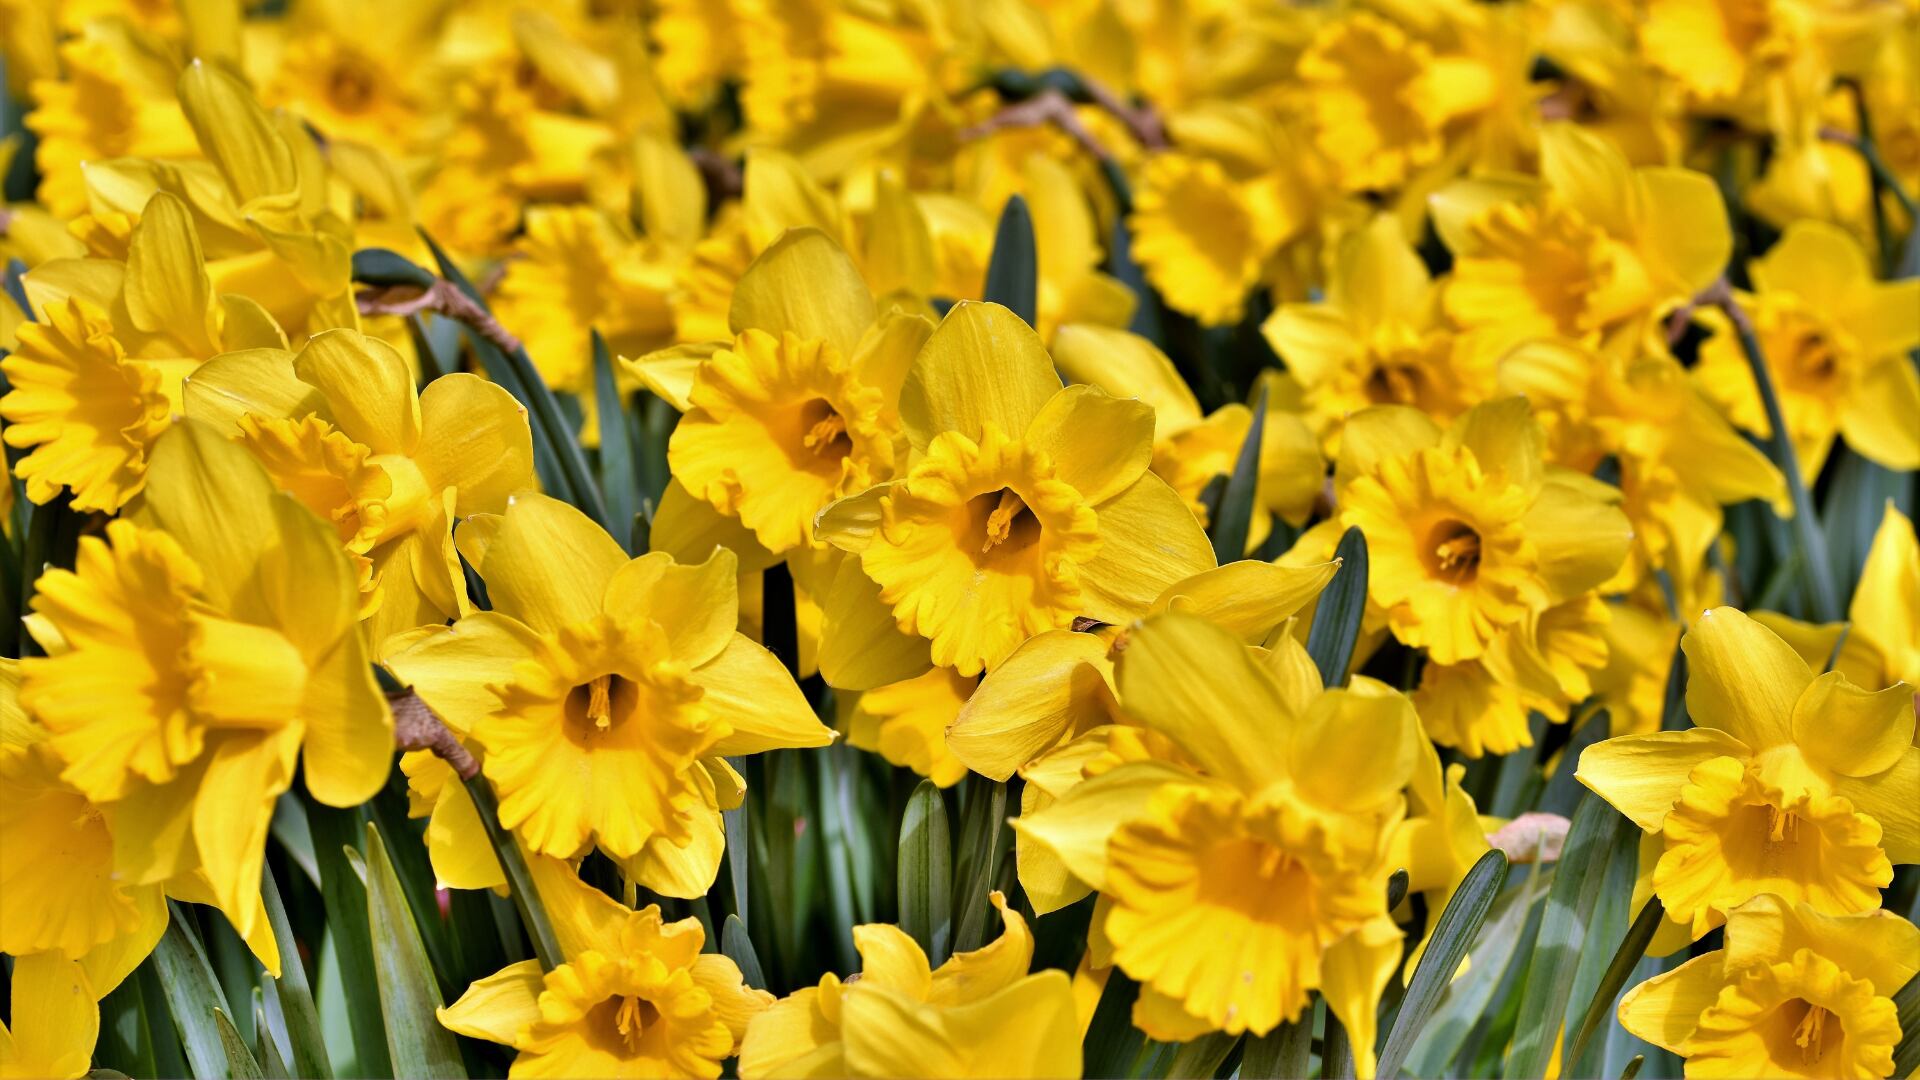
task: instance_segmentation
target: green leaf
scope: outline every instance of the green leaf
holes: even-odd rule
[[[1003,305],[1031,326],[1036,324],[1038,285],[1037,255],[1031,214],[1024,198],[1016,194],[1008,199],[998,222],[984,286],[983,299]]]
[[[1312,1011],[1308,1009],[1302,1018],[1284,1022],[1264,1036],[1248,1035],[1239,1073],[1241,1080],[1288,1080],[1309,1075],[1312,1046]],[[1376,1075],[1388,1076],[1384,1072]]]
[[[192,928],[189,910],[176,901],[169,901],[170,920],[153,954],[154,965],[172,1013],[178,1037],[194,1076],[200,1080],[217,1080],[228,1076],[229,1065],[224,1040],[214,1016],[225,1003],[206,955]]]
[[[1916,975],[1897,991],[1893,998],[1902,1034],[1901,1040],[1895,1047],[1893,1076],[1911,1076],[1920,1064],[1920,975]]]
[[[1220,1032],[1211,1032],[1179,1045],[1164,1075],[1175,1080],[1211,1080],[1239,1042],[1241,1037]]]
[[[1587,929],[1607,878],[1607,865],[1618,849],[1631,858],[1638,842],[1629,821],[1589,792],[1576,809],[1549,894],[1520,1002],[1513,1044],[1505,1075],[1523,1077],[1542,1076],[1560,1036]]]
[[[1524,969],[1541,905],[1539,903],[1554,875],[1535,861],[1525,881],[1508,888],[1498,897],[1469,951],[1472,963],[1465,974],[1443,985],[1441,997],[1407,1059],[1405,1071],[1415,1076],[1436,1076],[1452,1071],[1474,1027],[1488,1014],[1495,992],[1504,983],[1517,982],[1519,971]],[[1401,1015],[1408,1015],[1409,1004],[1403,1003]]]
[[[397,1077],[463,1078],[466,1074],[453,1033],[441,1025],[435,1013],[445,1005],[411,911],[377,826],[370,821],[366,827],[366,860],[368,875],[368,913],[379,996],[383,1003],[387,1047]]]
[[[346,851],[357,848],[365,818],[360,808],[344,809],[321,805],[302,789],[301,794],[313,840],[315,857],[319,867],[328,934],[337,964],[353,1044],[350,1055],[358,1076],[381,1078],[393,1075],[385,1044],[385,1028],[378,995],[365,991],[376,983],[365,887]],[[338,1069],[343,1055],[330,1043],[329,1055]]]
[[[565,961],[551,922],[532,880],[524,855],[510,832],[499,825],[498,805],[490,785],[481,774],[465,779],[465,785],[493,845],[496,856],[508,878],[512,898],[542,968],[549,971]]]
[[[1266,411],[1267,391],[1263,385],[1253,406],[1252,420],[1222,494],[1218,509],[1212,519],[1211,537],[1217,562],[1223,564],[1244,558],[1246,552],[1248,535],[1256,508],[1254,504],[1256,498]]]
[[[722,813],[725,836],[725,857],[728,867],[728,874],[733,893],[733,914],[737,916],[744,930],[749,926],[750,910],[749,883],[750,842],[748,814],[748,801],[743,799],[740,806]],[[735,757],[728,759],[730,765],[742,776],[746,776],[744,758]]]
[[[352,276],[355,281],[381,286],[407,285],[426,290],[434,284],[435,278],[431,272],[392,250],[383,248],[367,248],[354,252],[351,259]]]
[[[759,989],[765,989],[767,985],[766,977],[744,925],[737,915],[729,914],[723,924],[720,937],[721,952],[732,960],[740,970],[746,985]]]
[[[1504,853],[1490,849],[1469,868],[1445,909],[1441,913],[1432,936],[1414,972],[1379,1059],[1377,1075],[1392,1079],[1404,1062],[1474,942],[1506,880],[1508,863]]]
[[[810,755],[815,772],[814,792],[818,800],[816,819],[819,823],[826,866],[827,912],[837,970],[856,971],[859,962],[850,930],[859,921],[854,914],[854,862],[849,836],[850,814],[845,811],[842,799],[847,773],[830,749]]]
[[[991,932],[993,908],[990,899],[999,870],[1011,849],[1012,833],[1007,821],[1008,785],[971,773],[963,780],[965,801],[956,861],[955,927],[952,947],[955,952],[973,951],[985,945]]]
[[[920,781],[908,802],[900,830],[898,872],[899,926],[918,942],[936,968],[947,959],[951,937],[951,844],[945,805],[939,790],[931,781]]]
[[[1329,688],[1345,686],[1366,605],[1368,589],[1369,562],[1366,539],[1358,527],[1349,527],[1341,538],[1335,554],[1341,565],[1319,598],[1308,636],[1307,651],[1321,674],[1323,685]]]
[[[295,1075],[286,1063],[279,1049],[279,1043],[271,1026],[264,1003],[264,992],[256,988],[256,1000],[254,1010],[255,1029],[258,1034],[258,1052],[256,1058],[260,1065],[262,1074],[267,1080],[290,1080]],[[267,980],[269,986],[273,980]]]
[[[333,1074],[320,1024],[318,1011],[301,957],[271,866],[267,865],[263,875],[262,893],[269,922],[281,957],[282,973],[280,979],[263,979],[283,1015],[294,1075],[310,1078],[330,1078]]]
[[[1620,1080],[1635,1080],[1645,1061],[1644,1055],[1635,1055],[1623,1069],[1620,1075]]]
[[[597,329],[592,332],[592,342],[597,416],[600,439],[601,483],[610,523],[631,523],[638,512],[639,493],[632,435],[605,340]],[[631,528],[624,537],[617,528],[613,536],[625,546],[633,541]],[[629,553],[635,553],[638,549],[628,546]]]
[[[1578,1063],[1593,1036],[1614,1012],[1615,1001],[1644,954],[1665,914],[1663,905],[1656,896],[1649,899],[1626,933],[1594,992],[1582,1023],[1571,1041],[1570,1048],[1564,1060]]]
[[[1118,1077],[1130,1075],[1130,1066],[1143,1044],[1145,1035],[1132,1024],[1131,1013],[1140,991],[1139,984],[1116,967],[1111,970],[1083,1040],[1083,1075],[1087,1077]]]
[[[225,1010],[216,1007],[211,1010],[216,1031],[224,1054],[229,1076],[236,1080],[262,1080],[264,1075],[243,1038],[233,1024]]]
[[[151,1013],[146,1004],[141,980],[136,975],[123,979],[100,1003],[100,1029],[94,1055],[94,1063],[134,1076],[153,1076],[161,1073],[155,1062],[153,1034],[157,1025],[170,1022],[160,1018],[162,1014]]]

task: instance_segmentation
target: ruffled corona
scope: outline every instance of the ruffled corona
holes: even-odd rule
[[[1301,58],[1297,70],[1312,98],[1315,146],[1331,161],[1343,187],[1353,192],[1398,187],[1416,170],[1437,160],[1443,149],[1442,130],[1447,118],[1431,85],[1435,59],[1431,48],[1385,20],[1366,13],[1329,23]]]
[[[1802,948],[1780,962],[1749,967],[1701,1015],[1687,1046],[1686,1072],[1689,1077],[1724,1078],[1771,1076],[1818,1078],[1872,1078],[1892,1075],[1894,1046],[1901,1040],[1897,1011],[1892,1001],[1875,995],[1873,983],[1845,972],[1832,960]]]
[[[1727,911],[1755,896],[1770,893],[1828,914],[1849,914],[1879,906],[1879,889],[1892,881],[1892,866],[1880,845],[1882,827],[1839,796],[1805,794],[1789,799],[1734,757],[1717,757],[1695,766],[1665,822],[1662,837],[1665,848],[1654,871],[1653,884],[1672,918],[1689,923],[1696,938],[1725,920]]]
[[[1384,897],[1359,866],[1342,863],[1324,831],[1313,819],[1282,804],[1257,805],[1230,794],[1179,785],[1157,794],[1146,816],[1120,826],[1109,843],[1106,890],[1113,903],[1105,928],[1118,965],[1218,1031],[1261,1034],[1298,1015],[1322,980],[1321,958],[1331,944],[1384,910]],[[1212,943],[1205,950],[1192,947],[1198,939]]]
[[[18,329],[19,349],[0,363],[13,390],[0,400],[0,413],[6,420],[5,440],[9,446],[32,449],[15,467],[31,501],[45,504],[64,487],[72,490],[75,509],[112,512],[126,504],[143,486],[148,452],[173,412],[157,369],[126,357],[105,318],[87,310],[78,299],[48,306],[42,322],[24,324]]]
[[[882,395],[856,378],[844,357],[831,343],[749,329],[701,365],[688,398],[692,408],[673,433],[668,457],[676,478],[722,513],[738,517],[770,551],[780,553],[811,542],[814,515],[833,499],[862,490],[892,473],[893,435],[881,421]]]
[[[1276,239],[1272,212],[1264,212],[1259,185],[1236,182],[1213,160],[1165,152],[1149,159],[1130,223],[1134,231],[1134,254],[1168,304],[1211,325],[1238,321],[1246,293],[1255,285],[1269,247]]]
[[[881,500],[884,543],[874,543],[862,553],[862,564],[902,629],[931,639],[933,661],[970,676],[996,664],[1030,635],[1068,627],[1081,610],[1081,567],[1100,547],[1096,512],[1072,486],[1058,479],[1046,454],[1016,441],[990,423],[978,443],[956,432],[939,434],[905,480]]]
[[[1620,265],[1620,253],[1604,231],[1584,220],[1576,210],[1550,199],[1538,204],[1509,203],[1490,208],[1469,225],[1479,249],[1456,262],[1453,277],[1443,295],[1447,313],[1465,328],[1496,327],[1522,332],[1582,337],[1598,330],[1617,313],[1607,299]]]
[[[365,554],[387,534],[390,515],[387,502],[395,487],[387,472],[368,461],[371,452],[315,415],[294,420],[247,414],[238,419],[239,441],[263,465],[278,487],[285,490],[320,517],[330,522],[356,566],[363,598],[363,615],[378,602],[377,582],[373,578],[373,563]]]

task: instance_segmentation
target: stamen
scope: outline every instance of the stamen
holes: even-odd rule
[[[1810,1062],[1818,1060],[1821,1055],[1824,1028],[1829,1011],[1821,1006],[1811,1006],[1794,1031],[1794,1042],[1801,1048],[1803,1061]]]
[[[997,507],[990,513],[985,526],[986,539],[981,549],[981,554],[987,554],[997,545],[1007,540],[1011,533],[1013,520],[1027,508],[1019,496],[1010,489],[1002,489]]]
[[[603,675],[595,678],[588,684],[589,696],[586,713],[599,729],[605,732],[612,724],[610,691],[612,675]]]
[[[1449,537],[1435,547],[1435,554],[1438,565],[1443,572],[1454,573],[1477,566],[1481,555],[1480,536],[1469,528]]]
[[[1771,842],[1777,843],[1795,841],[1800,821],[1796,814],[1770,805],[1767,809],[1769,824],[1769,838]]]
[[[616,1027],[630,1052],[638,1052],[643,1034],[643,1019],[640,999],[634,997],[624,997],[616,1013]]]
[[[816,454],[825,454],[846,431],[845,421],[838,413],[829,411],[826,416],[814,424],[803,439],[803,444]]]

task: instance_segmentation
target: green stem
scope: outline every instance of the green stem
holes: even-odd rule
[[[1874,187],[1875,209],[1879,211],[1879,199],[1882,189],[1892,194],[1912,221],[1920,223],[1920,205],[1904,188],[1878,151],[1866,122],[1866,113],[1863,103],[1859,109],[1862,125],[1861,135],[1856,135],[1835,129],[1822,129],[1822,139],[1847,145],[1859,153],[1869,170]]]
[[[1803,566],[1813,593],[1814,618],[1824,623],[1840,620],[1842,613],[1824,537],[1814,507],[1812,497],[1804,479],[1765,356],[1748,315],[1735,298],[1724,277],[1703,293],[1700,302],[1715,304],[1723,311],[1737,334],[1763,404],[1771,430],[1770,442],[1775,463],[1785,475],[1794,509],[1793,519]]]
[[[508,878],[513,899],[543,969],[550,971],[566,961],[550,919],[536,889],[524,856],[509,830],[502,827],[499,820],[497,801],[490,785],[483,775],[476,773],[463,780],[494,848],[496,856]]]

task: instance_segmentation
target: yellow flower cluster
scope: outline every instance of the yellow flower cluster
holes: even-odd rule
[[[10,976],[0,1075],[77,1077],[110,1063],[102,1016],[160,1016],[159,980],[129,977],[218,933],[245,944],[220,963],[267,991],[250,1052],[278,1061],[312,965],[379,976],[387,1044],[350,1058],[365,1070],[421,1044],[522,1076],[1080,1076],[1086,1070],[1253,1076],[1287,1043],[1324,1078],[1397,1068],[1445,984],[1422,960],[1480,955],[1481,939],[1447,939],[1476,864],[1550,861],[1574,805],[1619,823],[1631,872],[1613,884],[1652,967],[1594,1014],[1693,1076],[1886,1077],[1914,1062],[1893,998],[1920,970],[1920,548],[1912,521],[1920,421],[1920,7],[1900,0],[1366,0],[521,2],[517,0],[0,0],[0,262],[0,526],[0,949]],[[426,971],[411,1027],[389,954],[358,963],[382,867],[334,855],[311,816],[411,846],[413,921],[454,926],[452,890],[498,914],[497,973]],[[1548,1030],[1516,1033],[1513,1008],[1479,999],[1495,1043],[1554,1045],[1553,1069],[1590,1067],[1580,1001],[1527,979]],[[209,1004],[164,989],[196,1073],[195,1030],[247,992]],[[274,867],[299,863],[319,889],[277,890]]]

